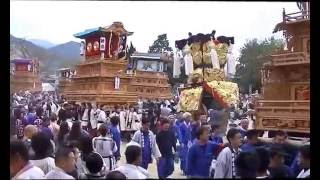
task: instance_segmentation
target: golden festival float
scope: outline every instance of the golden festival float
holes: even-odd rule
[[[10,67],[11,71],[10,72],[10,92],[12,93],[21,91],[25,91],[27,90],[31,92],[38,92],[42,91],[42,84],[39,77],[39,63],[40,62],[35,59],[14,59],[10,61]]]
[[[220,37],[215,38],[215,31],[209,34],[201,34],[193,35],[189,33],[189,38],[176,41],[175,43],[177,50],[174,61],[174,75],[180,75],[179,68],[181,62],[184,62],[185,72],[188,77],[188,82],[185,87],[180,89],[180,99],[178,105],[178,111],[190,112],[194,114],[194,118],[197,119],[197,115],[202,114],[206,114],[208,109],[223,111],[225,116],[227,116],[229,107],[233,104],[237,104],[239,100],[239,89],[237,84],[232,82],[231,81],[235,73],[235,60],[232,53],[232,49],[234,44],[234,37],[218,36]],[[226,121],[222,122],[226,128],[227,123],[227,118],[225,118]]]
[[[270,58],[269,62],[265,63],[262,71],[262,98],[257,101],[256,108],[256,128],[262,130],[268,130],[270,132],[280,129],[287,131],[289,135],[296,137],[304,137],[309,136],[310,130],[310,10],[309,12],[310,2],[302,2],[300,5],[300,12],[288,14],[287,15],[283,9],[283,22],[276,25],[274,32],[282,31],[286,39],[286,43],[285,47],[267,58]]]
[[[158,67],[167,63],[166,58],[161,55],[143,54],[136,54],[132,56],[132,60],[128,62],[127,41],[127,37],[134,33],[126,30],[121,22],[115,22],[111,25],[106,27],[102,27],[86,30],[83,32],[75,34],[74,36],[83,40],[81,43],[80,53],[83,57],[82,61],[78,64],[70,77],[70,70],[66,69],[68,77],[62,76],[60,87],[63,87],[61,92],[69,101],[82,102],[93,102],[98,104],[117,105],[134,104],[138,102],[138,97],[145,98],[151,98],[168,99],[172,97],[168,83],[168,78],[164,71]],[[144,66],[145,64],[150,65],[151,69],[145,70],[139,66]],[[65,73],[63,69],[60,73]]]

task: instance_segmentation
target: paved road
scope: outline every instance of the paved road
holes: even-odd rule
[[[151,178],[158,178],[156,162],[154,160],[152,164],[149,164],[148,169],[149,174],[150,172]],[[181,175],[180,166],[180,164],[179,163],[175,163],[175,167],[173,168],[175,168],[173,174],[170,176],[173,178],[186,178],[186,176]],[[127,143],[126,142],[122,142],[121,147],[121,158],[119,162],[118,161],[118,165],[124,164],[126,162],[124,153],[125,151],[125,147]]]

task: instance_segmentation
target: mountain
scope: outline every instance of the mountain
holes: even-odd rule
[[[50,42],[50,41],[39,39],[29,39],[27,40],[38,46],[43,47],[43,48],[48,49],[57,45]]]
[[[58,45],[49,49],[48,50],[52,53],[68,59],[80,59],[80,43],[74,42],[75,41],[71,41],[66,43]]]
[[[39,59],[41,72],[45,72],[50,74],[55,73],[56,69],[64,67],[72,67],[79,63],[80,58],[79,51],[79,47],[80,47],[79,43],[73,42],[72,41],[64,44],[58,45],[54,47],[47,49],[39,46],[27,40],[15,37],[12,35],[10,35],[10,59],[17,58],[35,58]]]

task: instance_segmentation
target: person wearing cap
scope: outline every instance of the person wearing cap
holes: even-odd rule
[[[152,154],[158,163],[159,159],[161,156],[161,154],[158,147],[156,142],[156,138],[154,134],[149,130],[150,126],[150,122],[148,119],[144,118],[142,120],[142,127],[134,133],[133,138],[132,136],[132,141],[136,142],[136,143],[140,144],[142,151],[142,158],[141,165],[139,165],[147,170],[148,168],[148,164],[151,163],[152,163]]]
[[[270,177],[273,178],[285,178],[294,177],[293,174],[292,170],[287,166],[284,164],[285,160],[285,156],[289,156],[288,155],[282,148],[273,145],[269,148],[270,156],[270,162],[268,171],[270,172]]]

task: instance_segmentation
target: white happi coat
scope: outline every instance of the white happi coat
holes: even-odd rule
[[[126,130],[126,112],[124,111],[120,111],[120,117],[119,115],[120,123],[119,121],[120,127],[121,129],[119,130],[124,131]]]
[[[92,139],[92,143],[94,151],[95,151],[101,155],[104,161],[107,170],[113,170],[115,169],[116,161],[114,154],[117,150],[118,148],[116,144],[113,140],[112,138],[108,137],[99,136]]]
[[[97,109],[96,111],[96,109],[91,109],[90,116],[90,121],[91,127],[92,129],[96,129],[97,127],[98,114],[96,114]]]
[[[158,146],[156,142],[156,137],[153,133],[153,132],[149,130],[149,136],[151,145],[151,149],[152,155],[155,157],[153,158],[157,158],[161,157],[161,154],[159,150]],[[142,138],[143,136],[142,132],[140,131],[142,130],[137,130],[134,134],[132,138],[132,142],[133,141],[137,143],[141,145],[140,146],[143,148],[144,147]]]

